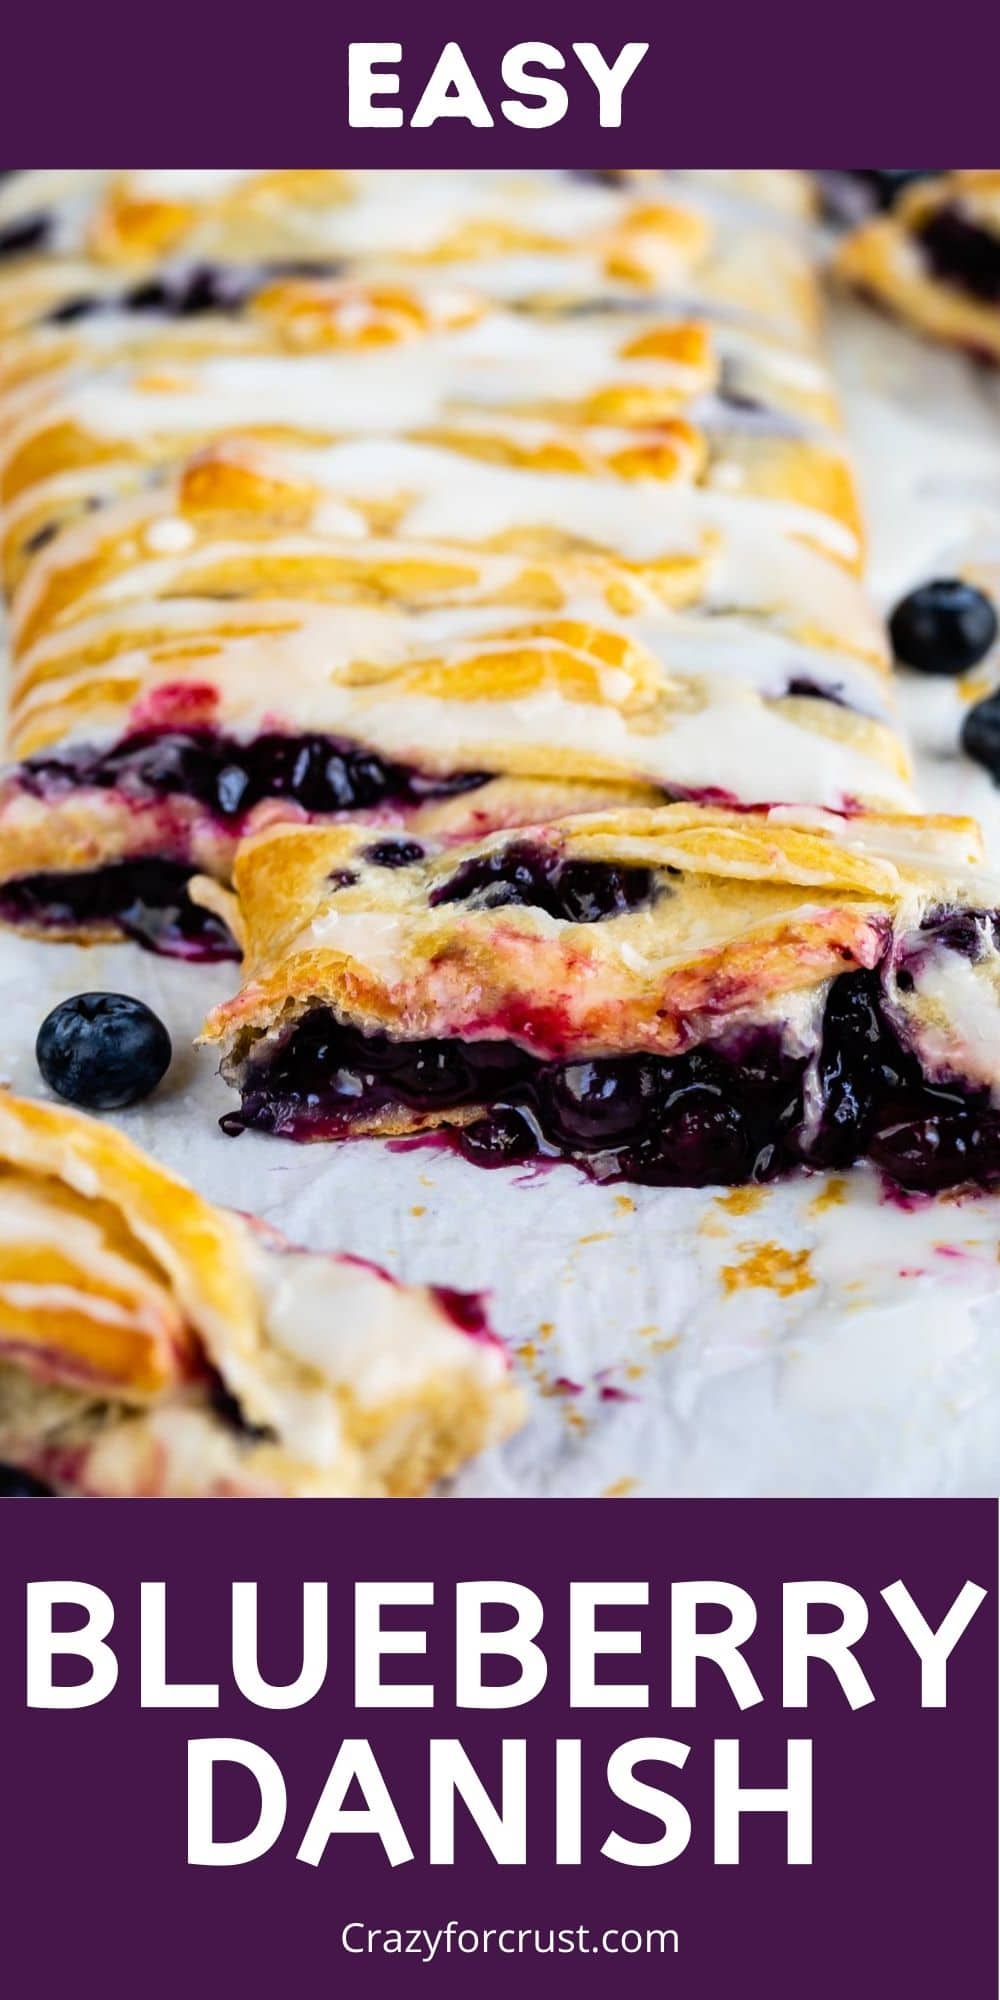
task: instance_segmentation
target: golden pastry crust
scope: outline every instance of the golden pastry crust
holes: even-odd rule
[[[504,1353],[474,1298],[403,1286],[359,1260],[301,1253],[261,1226],[212,1206],[111,1128],[64,1109],[0,1094],[0,1456],[69,1491],[142,1494],[419,1492],[518,1421],[519,1403]]]
[[[840,278],[930,337],[959,347],[1000,366],[1000,294],[982,297],[953,278],[939,273],[924,237],[944,219],[954,218],[962,228],[979,231],[996,242],[996,263],[1000,270],[1000,170],[963,170],[907,187],[891,211],[864,224],[847,237],[837,253],[835,269]]]
[[[10,749],[21,761],[0,790],[0,908],[6,918],[45,936],[114,937],[163,860],[162,905],[187,923],[185,870],[228,882],[237,841],[281,822],[371,816],[443,845],[589,810],[643,811],[670,797],[759,809],[786,801],[842,812],[909,810],[909,770],[881,678],[886,648],[856,577],[864,539],[833,392],[819,349],[812,257],[792,219],[805,185],[793,177],[492,175],[379,174],[161,170],[71,182],[39,255],[14,262],[0,283],[0,488],[15,657]],[[359,787],[334,765],[369,759]],[[304,780],[283,772],[302,753]]]
[[[467,864],[506,850],[507,837],[427,853],[404,867],[381,866],[369,832],[356,828],[275,828],[246,843],[237,854],[235,881],[246,953],[244,989],[210,1015],[203,1038],[219,1047],[227,1073],[235,1078],[259,1038],[280,1033],[316,1004],[330,1007],[338,1019],[403,1040],[506,1034],[547,1057],[646,1050],[669,1054],[695,1041],[705,1023],[822,983],[848,965],[872,965],[883,950],[886,924],[899,904],[917,899],[920,870],[908,858],[918,842],[937,838],[951,853],[939,868],[969,867],[978,841],[973,825],[905,818],[838,823],[828,816],[748,815],[677,805],[656,810],[592,815],[532,829],[520,838],[557,861],[597,862],[652,870],[656,891],[644,906],[607,922],[559,922],[536,907],[440,897]]]

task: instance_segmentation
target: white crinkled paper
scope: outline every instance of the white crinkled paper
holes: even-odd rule
[[[29,1094],[42,1090],[32,1051],[39,1022],[59,998],[88,987],[139,993],[168,1023],[177,1053],[168,1080],[152,1100],[117,1119],[131,1136],[215,1200],[258,1213],[310,1248],[345,1248],[378,1260],[402,1277],[491,1290],[494,1320],[513,1345],[530,1401],[529,1423],[515,1440],[469,1467],[452,1488],[463,1495],[823,1495],[992,1494],[1000,1490],[1000,1199],[944,1201],[908,1212],[882,1200],[867,1173],[739,1193],[593,1187],[567,1167],[485,1172],[436,1149],[391,1150],[377,1141],[301,1148],[249,1134],[227,1140],[216,1122],[235,1100],[191,1041],[208,1007],[234,989],[236,969],[161,962],[132,947],[43,946],[0,935],[0,1079]],[[833,348],[869,515],[875,593],[886,605],[912,584],[974,556],[1000,588],[1000,385],[955,357],[932,350],[859,308],[841,307],[833,318]],[[953,683],[903,683],[903,714],[918,747],[921,794],[932,809],[977,813],[1000,863],[1000,790],[955,750],[963,708]]]

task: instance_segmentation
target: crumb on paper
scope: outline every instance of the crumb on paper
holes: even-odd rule
[[[777,1243],[743,1243],[739,1247],[744,1254],[741,1262],[724,1266],[720,1274],[724,1288],[729,1293],[749,1288],[768,1289],[783,1297],[811,1288],[817,1283],[809,1268],[810,1254],[808,1249],[792,1251]]]
[[[612,1240],[613,1232],[609,1231],[596,1231],[579,1237],[577,1241],[580,1246],[604,1242]]]
[[[623,1476],[602,1489],[601,1497],[607,1499],[613,1499],[629,1497],[637,1488],[638,1482],[634,1476]]]
[[[698,1236],[722,1239],[726,1239],[729,1235],[729,1227],[724,1217],[717,1212],[714,1204],[704,1212],[697,1222]]]
[[[729,1214],[741,1216],[752,1213],[762,1205],[767,1192],[763,1187],[750,1185],[731,1189],[723,1195],[716,1197],[716,1206]]]
[[[551,1321],[540,1321],[537,1331],[540,1338],[544,1341],[549,1341],[553,1336],[555,1332],[555,1324]]]
[[[618,1194],[615,1198],[615,1206],[619,1213],[623,1215],[635,1213],[636,1205],[634,1200],[630,1196],[623,1194]]]
[[[419,1218],[423,1216],[426,1212],[425,1206],[421,1204],[414,1204],[410,1210],[411,1216]]]
[[[848,1198],[848,1182],[840,1177],[832,1177],[820,1191],[810,1200],[808,1213],[816,1215],[843,1204]]]

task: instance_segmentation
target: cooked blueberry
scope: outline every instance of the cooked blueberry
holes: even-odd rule
[[[555,857],[525,842],[512,842],[504,849],[473,857],[458,868],[453,876],[432,894],[433,905],[476,899],[482,907],[491,908],[512,905],[544,906],[549,877],[556,865]]]
[[[429,1042],[412,1046],[391,1071],[392,1084],[403,1101],[413,1101],[414,1106],[456,1104],[469,1097],[471,1078],[460,1044]]]
[[[273,1440],[277,1434],[270,1427],[251,1423],[245,1416],[238,1399],[227,1386],[217,1371],[213,1369],[209,1375],[207,1384],[209,1401],[216,1416],[230,1429],[245,1439],[259,1442]]]
[[[154,312],[171,317],[186,317],[239,310],[259,286],[260,280],[251,267],[246,269],[232,266],[178,266],[134,287],[122,296],[121,305],[126,312],[138,314]]]
[[[16,1467],[0,1463],[0,1497],[53,1497],[51,1489],[40,1481]]]
[[[145,948],[162,954],[212,962],[240,957],[238,947],[221,918],[191,902],[186,889],[193,870],[182,863],[156,859],[138,859],[87,871],[43,873],[16,879],[0,886],[0,913],[6,922],[46,930],[69,930],[90,925],[112,925]]]
[[[700,1086],[691,1086],[676,1094],[673,1104],[664,1113],[656,1130],[624,1159],[625,1171],[639,1180],[654,1185],[677,1186],[732,1185],[749,1180],[754,1162],[753,1149],[738,1104]]]
[[[865,170],[853,170],[867,183],[880,208],[890,208],[904,188],[918,180],[928,177],[935,170],[899,170],[869,169]]]
[[[105,752],[82,745],[61,757],[45,755],[27,760],[20,768],[21,786],[40,795],[69,783],[124,789],[130,796],[175,794],[193,798],[224,819],[237,820],[263,798],[292,798],[308,813],[321,814],[367,809],[390,799],[414,803],[467,791],[487,782],[487,774],[430,775],[321,735],[298,736],[275,732],[245,743],[207,728],[183,731],[135,732]],[[38,546],[57,530],[54,526],[39,531]]]
[[[926,1088],[910,1116],[903,1105],[898,1119],[889,1119],[871,1138],[868,1151],[872,1160],[892,1180],[906,1190],[931,1194],[967,1183],[991,1186],[1000,1178],[1000,1115],[987,1104],[977,1104],[954,1093]]]
[[[1000,689],[970,709],[964,719],[961,732],[961,745],[966,754],[985,767],[996,782],[1000,783]]]
[[[653,1064],[638,1057],[616,1059],[604,1059],[555,1066],[539,1082],[541,1114],[545,1131],[563,1143],[586,1150],[612,1146],[638,1133],[654,1107],[656,1091],[656,1074]]]
[[[832,984],[826,1004],[818,1069],[822,1109],[819,1127],[810,1146],[810,1164],[835,1168],[852,1164],[862,1153],[872,1120],[879,1083],[879,1060],[883,1039],[879,978],[875,972],[861,972],[843,976]]]
[[[1000,950],[1000,910],[992,910],[939,906],[928,912],[921,921],[920,932],[929,934],[933,942],[975,962],[984,958],[991,948]]]
[[[500,1166],[534,1157],[537,1151],[537,1141],[529,1119],[512,1106],[497,1106],[488,1116],[458,1129],[457,1138],[460,1151],[470,1160],[482,1166]]]
[[[171,1059],[171,1042],[165,1026],[142,1001],[126,994],[97,992],[77,995],[59,1004],[43,1021],[36,1042],[36,1056],[42,1075],[53,1090],[68,1101],[95,1110],[111,1110],[126,1107],[149,1095],[165,1074]]]
[[[50,311],[45,317],[48,324],[69,324],[85,319],[100,311],[102,302],[98,297],[86,295],[79,295],[68,298]]]
[[[19,218],[0,228],[0,259],[17,256],[39,248],[46,242],[51,230],[51,218],[43,212]]]
[[[915,589],[900,601],[890,616],[889,629],[896,660],[927,674],[957,676],[977,664],[994,644],[998,631],[997,613],[990,599],[976,587],[958,578],[936,579]]]
[[[622,867],[600,862],[568,861],[558,871],[557,890],[561,914],[571,921],[589,923],[621,915],[650,901],[654,883],[652,871],[639,867]]]
[[[406,867],[423,859],[425,851],[420,844],[412,840],[396,839],[387,839],[372,844],[363,850],[363,858],[372,865],[392,869]]]
[[[926,218],[919,229],[919,239],[925,256],[936,276],[988,304],[1000,302],[1000,234],[978,222],[956,204],[950,204],[935,211]]]
[[[606,862],[561,861],[555,853],[525,841],[513,841],[505,847],[467,860],[431,895],[432,906],[474,899],[478,907],[487,909],[513,905],[541,909],[552,917],[579,923],[590,923],[619,915],[650,900],[654,879],[649,869],[617,866]]]
[[[822,683],[810,677],[794,676],[789,679],[786,691],[787,696],[821,700],[846,708],[850,706],[842,686],[837,684]]]

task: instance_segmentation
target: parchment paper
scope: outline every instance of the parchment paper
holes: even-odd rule
[[[468,1468],[450,1490],[463,1495],[983,1495],[1000,1491],[1000,1200],[944,1201],[910,1212],[884,1201],[867,1173],[736,1194],[591,1186],[570,1167],[484,1172],[434,1149],[391,1150],[379,1142],[297,1148],[250,1134],[230,1141],[216,1125],[234,1099],[190,1041],[211,1003],[235,989],[236,967],[192,967],[156,960],[132,947],[42,946],[4,934],[0,940],[0,1079],[31,1095],[44,1092],[32,1053],[45,1012],[66,994],[100,986],[141,994],[163,1015],[175,1042],[175,1064],[157,1095],[118,1120],[134,1138],[216,1200],[259,1213],[308,1246],[345,1248],[376,1258],[400,1276],[492,1290],[494,1320],[513,1346],[530,1399],[530,1420],[519,1438]],[[874,591],[886,605],[912,584],[976,555],[1000,587],[1000,386],[959,359],[934,351],[861,308],[839,306],[831,318],[832,347],[868,508]],[[927,805],[979,814],[1000,861],[1000,790],[955,750],[963,707],[953,685],[909,678],[900,690]],[[983,670],[986,681],[1000,679],[1000,658]]]

